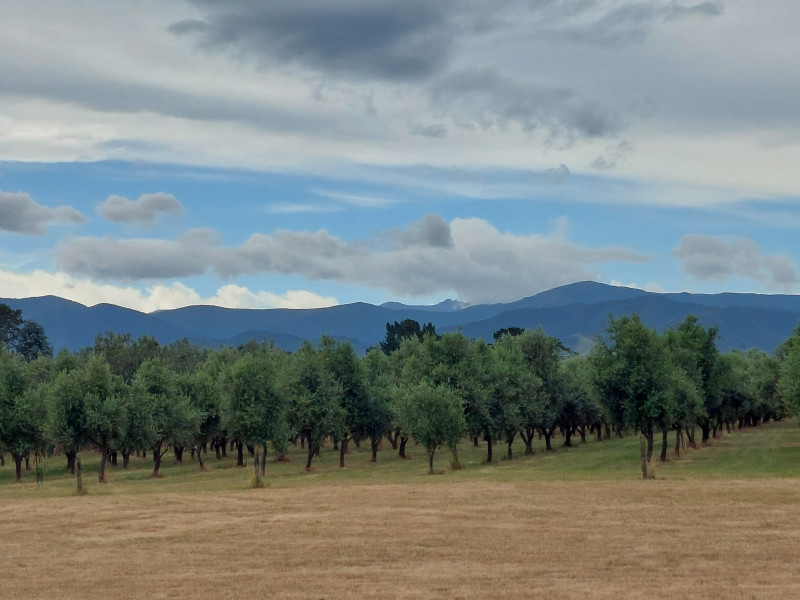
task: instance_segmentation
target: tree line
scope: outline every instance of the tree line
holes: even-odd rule
[[[64,455],[69,471],[80,474],[80,452],[89,448],[100,453],[98,482],[105,483],[108,464],[127,466],[132,453],[151,455],[154,476],[158,476],[164,454],[171,451],[180,463],[186,452],[203,467],[204,455],[224,456],[228,447],[236,450],[237,465],[244,466],[244,452],[251,455],[256,486],[264,475],[268,450],[281,460],[292,442],[305,447],[307,471],[327,439],[339,450],[339,464],[344,467],[349,444],[369,443],[373,462],[384,439],[403,458],[409,439],[425,447],[431,474],[437,449],[449,451],[451,468],[461,468],[457,448],[462,441],[485,442],[486,462],[493,462],[496,444],[510,460],[518,438],[530,455],[537,435],[551,451],[557,438],[565,447],[593,436],[600,441],[634,432],[641,434],[643,476],[655,451],[657,435],[661,434],[660,460],[667,460],[667,435],[674,432],[674,452],[707,443],[724,428],[729,431],[797,413],[800,408],[800,327],[772,356],[758,350],[718,352],[716,329],[703,327],[693,315],[661,334],[647,327],[637,315],[611,318],[588,355],[577,355],[543,330],[503,329],[496,333],[494,343],[470,339],[458,332],[438,335],[431,324],[421,327],[411,320],[387,325],[386,341],[360,357],[349,343],[325,337],[292,353],[252,341],[237,348],[203,349],[184,340],[162,347],[154,338],[107,333],[97,337],[93,346],[77,352],[60,351],[54,358],[46,343],[34,355],[6,345],[0,351],[0,457],[11,455],[19,481],[24,464],[55,454]]]

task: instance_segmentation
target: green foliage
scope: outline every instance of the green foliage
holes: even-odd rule
[[[340,439],[344,434],[346,426],[346,416],[342,406],[343,389],[333,373],[327,369],[323,357],[307,341],[298,351],[293,360],[293,375],[290,389],[293,397],[288,414],[289,427],[298,435],[305,439],[308,446],[306,469],[310,469],[314,453],[318,452],[325,437],[334,436]]]
[[[147,421],[141,424],[147,428],[141,435],[148,440],[148,446],[152,450],[154,465],[153,476],[158,476],[161,459],[168,449],[170,444],[182,447],[190,445],[199,429],[201,416],[187,397],[178,394],[174,373],[170,372],[159,358],[145,360],[135,375],[132,387],[136,389],[135,396],[146,404],[149,415]]]
[[[445,445],[453,451],[466,430],[462,398],[451,388],[442,384],[435,386],[427,382],[422,382],[401,390],[401,401],[398,407],[398,416],[402,429],[426,448],[429,462],[429,473],[433,473],[433,457],[438,446]]]

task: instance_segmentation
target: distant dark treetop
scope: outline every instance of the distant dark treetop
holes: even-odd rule
[[[422,341],[426,335],[437,336],[435,326],[430,322],[425,325],[421,328],[419,323],[415,320],[411,319],[406,319],[399,323],[395,320],[394,324],[386,323],[386,335],[385,340],[380,343],[381,350],[386,354],[390,354],[399,348],[403,339],[411,339],[415,338]]]
[[[4,348],[19,353],[28,361],[35,359],[38,355],[53,356],[53,350],[42,326],[34,321],[27,321],[22,318],[22,311],[11,309],[7,304],[0,304],[0,340]]]

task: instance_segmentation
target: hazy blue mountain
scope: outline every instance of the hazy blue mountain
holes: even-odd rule
[[[381,306],[359,303],[309,310],[272,309],[266,310],[229,309],[209,306],[195,306],[147,314],[107,304],[89,307],[53,296],[0,301],[23,311],[23,317],[37,321],[43,325],[55,349],[66,348],[73,350],[91,345],[96,335],[108,331],[152,336],[165,344],[185,337],[193,343],[214,347],[222,344],[235,346],[253,339],[270,342],[289,351],[296,350],[305,338],[315,342],[324,334],[351,342],[360,353],[384,340],[386,324],[410,318],[422,323],[432,322],[440,332],[461,329],[466,335],[491,340],[493,332],[504,327],[542,328],[577,350],[586,351],[594,335],[603,332],[609,315],[621,316],[637,312],[648,325],[661,331],[680,322],[689,314],[696,314],[704,325],[719,327],[721,350],[757,348],[770,352],[789,336],[800,320],[800,296],[783,295],[733,294],[702,295],[690,294],[661,294],[591,282],[579,282],[550,290],[513,302],[464,307],[454,300],[431,306],[406,306],[399,303],[387,303]]]
[[[397,310],[404,311],[408,309],[432,312],[450,312],[464,309],[469,305],[456,300],[448,299],[434,305],[407,305],[397,302],[387,302],[380,305],[380,307],[387,308],[391,310]]]
[[[0,299],[4,303],[15,309],[20,309],[24,319],[36,321],[43,326],[55,351],[64,348],[74,350],[93,345],[96,336],[107,331],[119,333],[130,333],[134,339],[146,335],[156,338],[164,345],[185,337],[193,337],[191,332],[160,319],[156,316],[109,304],[100,304],[90,307],[54,296],[46,296],[37,298],[17,299]]]

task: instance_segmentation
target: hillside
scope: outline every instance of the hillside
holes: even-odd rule
[[[800,320],[800,295],[723,294],[711,295],[658,293],[591,282],[579,282],[550,290],[511,303],[464,306],[454,300],[429,307],[387,303],[381,306],[359,303],[309,310],[273,309],[231,309],[209,306],[194,306],[148,314],[112,305],[102,304],[90,307],[52,296],[23,299],[0,299],[13,308],[22,310],[25,318],[37,321],[43,325],[55,349],[66,348],[74,350],[91,345],[96,335],[108,331],[151,336],[166,344],[185,337],[194,343],[207,346],[238,345],[250,339],[273,342],[280,347],[293,352],[304,339],[316,340],[325,334],[351,342],[360,353],[384,338],[386,323],[410,318],[423,323],[432,322],[439,331],[463,331],[466,335],[491,340],[493,332],[504,327],[542,328],[579,351],[587,349],[593,335],[602,332],[610,315],[620,316],[637,312],[649,326],[662,330],[678,323],[689,314],[697,315],[704,326],[718,326],[720,350],[759,348],[770,353],[789,336]]]

